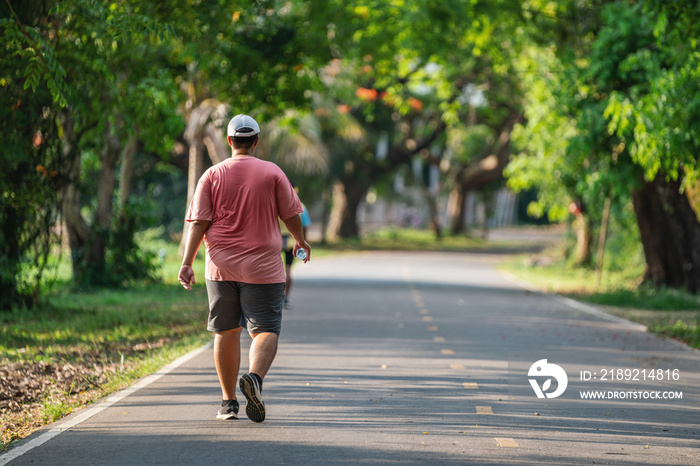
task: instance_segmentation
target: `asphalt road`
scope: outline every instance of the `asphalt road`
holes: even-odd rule
[[[670,340],[653,337],[637,325],[604,316],[591,308],[529,291],[493,268],[500,257],[483,254],[433,253],[363,253],[320,259],[294,266],[293,309],[286,311],[278,356],[265,382],[266,422],[257,425],[246,418],[243,405],[239,421],[215,420],[220,394],[210,349],[201,350],[133,388],[33,435],[0,458],[0,464],[105,465],[146,464],[538,464],[700,464],[700,354]],[[552,399],[545,396],[560,389],[562,380],[534,372],[543,358],[564,369],[568,384],[562,395]],[[581,399],[581,392],[596,391],[618,399]],[[650,397],[680,395],[682,399],[658,399]],[[535,382],[546,398],[536,397]]]

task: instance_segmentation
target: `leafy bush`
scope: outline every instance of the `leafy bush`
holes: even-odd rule
[[[144,225],[148,225],[153,223],[150,213],[150,206],[148,201],[140,201],[131,201],[123,207],[120,215],[115,216],[114,224],[107,240],[104,269],[99,271],[94,269],[92,264],[86,264],[86,270],[81,275],[82,279],[77,285],[84,287],[102,286],[113,287],[124,286],[139,281],[156,282],[160,266],[157,254],[141,248],[136,241],[136,234]]]

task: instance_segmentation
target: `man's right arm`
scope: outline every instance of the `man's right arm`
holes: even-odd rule
[[[310,245],[305,240],[301,218],[299,214],[298,214],[286,219],[282,220],[290,233],[294,238],[296,242],[293,251],[295,256],[298,249],[304,249],[308,256],[304,259],[304,263],[310,261],[311,251]]]
[[[191,285],[195,284],[195,276],[192,267],[194,259],[204,237],[204,235],[211,222],[203,220],[190,221],[181,268],[179,272],[178,279],[184,288],[191,291]]]

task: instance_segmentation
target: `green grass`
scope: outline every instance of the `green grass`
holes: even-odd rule
[[[0,358],[7,361],[48,361],[57,356],[70,359],[72,356],[100,351],[113,355],[133,345],[167,339],[173,339],[196,332],[206,318],[206,293],[203,287],[196,288],[191,294],[178,285],[157,284],[136,288],[68,293],[52,297],[44,304],[33,309],[0,314],[3,324],[0,334]]]
[[[71,270],[67,258],[63,258],[56,273],[57,283],[43,302],[34,308],[0,312],[0,321],[4,325],[0,332],[0,361],[49,361],[58,357],[68,361],[84,354],[100,353],[112,358],[133,351],[128,348],[144,343],[148,348],[154,341],[177,340],[190,335],[202,333],[207,314],[207,300],[205,287],[199,286],[188,292],[177,282],[180,260],[178,245],[148,237],[141,239],[149,250],[163,252],[163,259],[159,273],[160,283],[144,283],[124,288],[109,289],[77,290],[70,286]],[[198,277],[202,277],[204,269],[203,252],[195,260],[194,267]]]
[[[611,289],[605,292],[594,292],[586,294],[573,292],[568,294],[573,298],[578,299],[584,299],[591,303],[610,306],[634,308],[639,309],[676,311],[690,311],[697,310],[700,305],[697,297],[692,295],[675,290],[662,288],[658,289],[648,286],[638,286],[631,289],[625,288]]]
[[[598,286],[594,270],[571,267],[562,262],[544,260],[541,264],[529,257],[519,256],[504,263],[501,269],[534,285],[543,291],[557,293],[581,301],[592,303],[607,313],[646,325],[650,332],[674,338],[696,348],[700,348],[700,297],[677,290],[663,288],[659,289],[640,283],[640,278],[643,274],[643,266],[634,266],[616,271],[605,271]]]
[[[422,230],[407,228],[395,228],[389,227],[369,233],[357,239],[348,239],[323,245],[312,245],[314,253],[324,254],[346,251],[388,250],[411,251],[487,251],[498,252],[523,251],[523,245],[515,242],[503,241],[491,241],[477,237],[465,235],[444,236],[440,239],[436,239],[434,232],[427,230]]]
[[[590,269],[573,267],[562,261],[556,260],[546,255],[537,257],[525,256],[516,256],[502,264],[502,269],[519,277],[546,291],[555,292],[578,292],[585,296],[601,291],[605,293],[614,290],[636,288],[643,273],[643,267],[635,266],[612,272],[603,271],[600,287],[596,282],[596,272]]]
[[[177,281],[180,259],[177,250],[179,245],[150,241],[149,248],[164,249],[165,254],[161,272],[162,282],[139,285],[121,289],[102,289],[80,291],[70,288],[70,265],[64,259],[56,273],[57,283],[40,305],[30,309],[18,309],[0,312],[0,365],[44,362],[56,366],[85,364],[90,367],[107,368],[97,383],[90,376],[78,379],[81,386],[76,389],[63,390],[55,387],[38,399],[32,400],[18,412],[4,412],[2,416],[2,451],[15,441],[27,435],[40,426],[57,420],[78,408],[127,386],[142,377],[154,372],[171,361],[211,340],[211,334],[206,331],[207,305],[206,289],[201,282],[189,293]],[[201,253],[194,266],[198,277],[203,277],[204,266]]]
[[[73,410],[69,403],[62,400],[55,400],[51,397],[48,396],[44,402],[44,406],[42,410],[42,422],[46,424],[54,422],[66,415],[70,414]]]

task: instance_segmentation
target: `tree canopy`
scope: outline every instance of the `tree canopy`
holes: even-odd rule
[[[694,126],[700,107],[697,7],[692,2],[660,1],[421,0],[417,1],[264,0],[193,2],[54,0],[0,1],[0,35],[4,38],[0,63],[2,162],[0,210],[2,233],[0,259],[4,306],[35,300],[51,248],[63,238],[70,245],[75,281],[84,284],[116,285],[150,277],[154,259],[137,248],[134,234],[145,227],[158,199],[133,194],[134,166],[151,171],[168,163],[189,180],[190,190],[204,168],[206,154],[213,164],[227,156],[222,128],[230,115],[247,112],[269,125],[270,137],[262,151],[282,164],[295,164],[299,180],[334,193],[331,225],[336,236],[357,236],[357,208],[370,189],[391,187],[390,181],[401,168],[419,163],[439,171],[441,188],[450,192],[451,232],[462,232],[466,194],[500,181],[504,170],[513,190],[537,190],[529,212],[562,222],[573,213],[579,231],[580,263],[589,264],[592,233],[603,221],[606,204],[627,228],[635,220],[648,266],[647,277],[658,284],[700,289],[700,236],[696,213],[684,192],[697,184],[699,132]],[[678,247],[657,244],[663,235],[671,235]],[[440,223],[432,197],[434,225]]]

